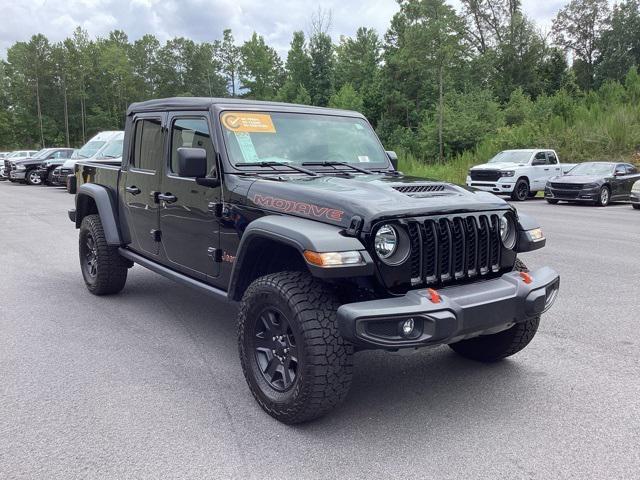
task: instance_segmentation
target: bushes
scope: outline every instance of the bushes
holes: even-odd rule
[[[495,110],[483,117],[479,114],[489,107],[476,99],[476,109],[469,106],[468,98],[463,101],[464,95],[451,97],[447,104],[449,126],[445,125],[446,150],[448,161],[444,164],[429,162],[433,157],[433,118],[427,117],[417,133],[404,129],[389,136],[389,146],[398,150],[401,170],[406,173],[460,183],[464,182],[468,170],[471,166],[484,163],[501,150],[521,148],[551,148],[558,151],[561,161],[568,163],[598,160],[633,160],[640,149],[640,76],[634,67],[628,74],[623,84],[613,81],[605,82],[597,91],[573,96],[563,89],[552,96],[543,95],[533,102],[520,91],[516,90],[503,110]]]

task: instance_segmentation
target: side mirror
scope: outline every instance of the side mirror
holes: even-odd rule
[[[615,171],[614,174],[615,177],[624,176],[626,175],[626,172],[624,171]]]
[[[398,169],[398,157],[395,151],[386,151],[386,153],[393,167],[396,172]]]
[[[207,173],[207,164],[206,151],[201,148],[192,148],[182,147],[177,149],[178,157],[178,170],[177,172],[179,177],[196,178],[206,177]]]

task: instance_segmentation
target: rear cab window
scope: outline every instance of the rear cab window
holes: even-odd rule
[[[160,118],[146,118],[136,120],[133,153],[131,160],[131,166],[136,169],[155,172],[163,159],[163,146],[162,123]]]

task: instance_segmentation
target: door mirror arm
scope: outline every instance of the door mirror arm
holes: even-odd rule
[[[220,186],[221,183],[219,178],[209,177],[200,177],[195,179],[196,183],[199,185],[207,187],[214,188]]]

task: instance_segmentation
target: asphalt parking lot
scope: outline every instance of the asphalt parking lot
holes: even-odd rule
[[[0,188],[0,478],[276,478],[400,478],[474,479],[637,478],[640,465],[640,249],[640,213],[626,204],[600,208],[548,204],[540,199],[517,205],[520,210],[538,218],[547,236],[548,247],[521,257],[532,267],[549,265],[561,272],[561,295],[553,310],[544,317],[538,335],[528,348],[505,362],[486,366],[462,359],[445,347],[423,350],[406,357],[374,351],[357,355],[353,387],[346,403],[322,420],[296,427],[283,426],[264,413],[253,400],[243,378],[237,354],[234,309],[138,267],[131,270],[126,288],[119,296],[95,298],[84,287],[77,260],[77,232],[65,214],[74,199],[62,189],[1,183]]]

